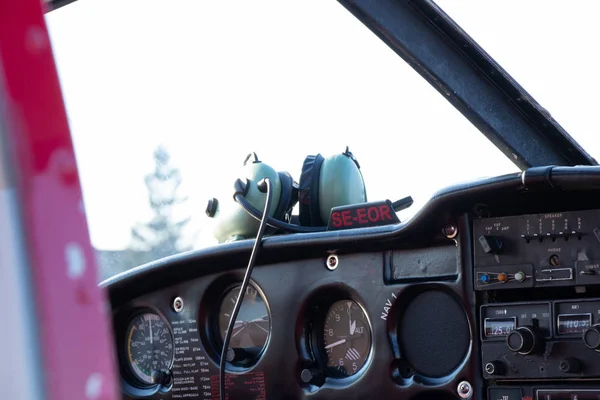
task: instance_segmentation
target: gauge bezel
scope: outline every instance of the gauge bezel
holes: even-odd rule
[[[171,390],[172,382],[168,387],[161,384],[150,384],[140,379],[134,371],[128,360],[128,350],[127,335],[134,319],[141,315],[150,313],[156,315],[165,323],[173,346],[173,351],[168,370],[172,368],[175,358],[175,342],[172,327],[169,320],[166,317],[159,309],[147,302],[135,302],[128,307],[116,311],[113,316],[115,322],[118,356],[118,361],[121,378],[121,385],[123,389],[127,394],[138,397],[145,397],[150,396],[160,391],[165,392]]]
[[[220,277],[211,284],[205,291],[199,305],[199,330],[202,340],[205,344],[205,349],[209,358],[218,366],[220,361],[223,342],[220,330],[219,321],[221,306],[223,301],[230,291],[241,286],[242,282],[242,278],[236,274],[227,274]],[[258,283],[251,279],[248,285],[257,291],[257,295],[261,297],[269,316],[269,331],[267,339],[263,347],[255,356],[241,362],[226,362],[226,369],[228,372],[239,373],[247,372],[253,369],[260,361],[267,350],[271,341],[272,329],[271,310],[268,299]]]
[[[358,301],[350,298],[346,298],[333,301],[325,311],[323,317],[320,331],[315,331],[314,334],[317,335],[317,344],[323,358],[322,363],[331,375],[332,377],[339,378],[350,378],[360,373],[367,363],[373,346],[373,334],[371,326],[371,322],[365,309]],[[335,305],[341,302],[347,302],[349,301],[354,304],[363,312],[366,322],[366,329],[368,329],[368,352],[362,365],[354,372],[350,374],[345,374],[341,372],[336,368],[327,365],[329,361],[329,357],[325,348],[325,338],[324,340],[325,325],[330,312]]]
[[[135,380],[144,385],[151,386],[155,385],[144,380],[139,375],[131,364],[130,355],[129,340],[128,338],[131,332],[132,327],[134,323],[139,317],[147,315],[153,315],[159,318],[164,323],[167,328],[169,337],[172,345],[172,352],[171,357],[166,368],[169,371],[172,367],[174,362],[175,348],[174,337],[169,323],[159,314],[151,310],[143,309],[137,312],[132,314],[126,329],[125,330],[125,337],[123,338],[125,342],[123,345],[126,351],[123,356],[128,367]]]
[[[324,372],[326,377],[345,381],[354,379],[363,374],[368,368],[370,364],[373,352],[373,329],[371,319],[359,296],[355,294],[352,290],[337,286],[327,286],[319,290],[312,298],[307,308],[307,312],[305,318],[304,339],[307,345],[305,350],[314,361],[317,367]],[[369,349],[364,363],[357,371],[352,374],[343,374],[336,368],[328,366],[328,358],[325,348],[324,339],[323,335],[325,323],[328,313],[332,306],[339,301],[351,301],[359,306],[363,312],[367,323],[366,326],[368,330]]]
[[[227,361],[227,365],[234,366],[240,368],[247,369],[256,364],[258,360],[262,357],[270,341],[272,331],[271,322],[271,314],[264,294],[259,287],[251,282],[248,286],[253,288],[261,299],[267,312],[269,320],[269,330],[264,344],[258,353],[245,360],[231,363]],[[232,291],[237,290],[241,287],[241,282],[229,285],[223,292],[217,303],[217,306],[214,312],[213,322],[212,326],[214,331],[212,336],[216,339],[214,343],[220,359],[220,349],[222,349],[223,343],[220,326],[220,316],[222,304]]]
[[[452,380],[470,359],[468,355],[473,349],[473,329],[472,322],[464,310],[468,309],[461,298],[452,287],[445,283],[433,282],[425,282],[414,284],[397,293],[394,297],[395,299],[388,314],[387,327],[388,334],[395,360],[393,367],[395,371],[393,375],[394,382],[402,386],[408,386],[413,382],[417,382],[422,385],[431,387],[444,384]],[[429,376],[414,368],[406,358],[402,356],[404,346],[401,342],[401,330],[403,327],[403,319],[406,313],[410,301],[420,295],[430,291],[437,291],[442,292],[449,296],[460,305],[465,314],[468,326],[470,337],[470,344],[468,347],[467,354],[458,365],[455,366],[452,372],[444,376]]]

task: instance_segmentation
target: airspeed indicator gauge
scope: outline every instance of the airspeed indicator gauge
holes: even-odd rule
[[[131,371],[140,383],[147,386],[157,384],[157,374],[167,371],[171,368],[174,356],[174,346],[172,334],[168,326],[160,316],[151,312],[147,312],[135,316],[129,325],[126,335],[126,359]]]
[[[372,344],[370,326],[366,314],[359,304],[351,300],[341,300],[332,304],[325,316],[323,336],[323,347],[326,357],[326,366],[341,376],[350,376],[356,374],[366,363]]]

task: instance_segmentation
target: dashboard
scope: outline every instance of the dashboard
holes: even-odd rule
[[[228,399],[365,399],[369,398],[531,400],[600,399],[600,242],[599,167],[545,167],[459,185],[441,190],[407,223],[342,231],[270,236],[265,240],[233,330],[227,358],[226,383]],[[125,272],[102,283],[111,297],[117,363],[120,367],[123,399],[219,399],[219,353],[252,247],[252,241],[241,241],[170,257]]]

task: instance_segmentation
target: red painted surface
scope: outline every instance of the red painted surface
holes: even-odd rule
[[[352,207],[342,211],[335,211],[331,213],[332,226],[336,228],[348,228],[366,226],[375,226],[387,222],[394,223],[395,221],[392,215],[392,209],[386,204],[381,205],[364,207]]]
[[[6,96],[2,103],[8,107],[8,140],[17,179],[27,249],[36,295],[37,317],[41,347],[46,399],[56,400],[81,399],[118,399],[117,373],[113,361],[113,344],[109,310],[105,293],[97,287],[96,261],[89,238],[74,154],[63,101],[40,0],[0,0],[0,72]]]

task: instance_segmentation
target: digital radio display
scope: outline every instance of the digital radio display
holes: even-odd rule
[[[559,314],[557,320],[558,334],[580,334],[584,332],[587,328],[591,327],[592,322],[591,319],[591,314]]]
[[[501,337],[508,336],[509,333],[516,329],[516,318],[489,318],[484,320],[484,333],[486,337]]]

